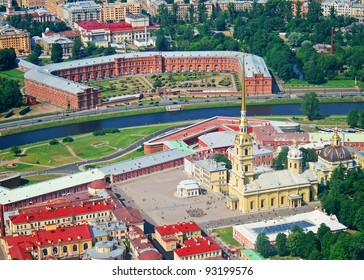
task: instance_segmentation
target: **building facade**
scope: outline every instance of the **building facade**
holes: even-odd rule
[[[17,55],[22,54],[27,54],[31,52],[30,36],[29,33],[22,30],[11,27],[7,25],[6,26],[0,27],[0,49],[10,48],[14,49]]]
[[[115,21],[124,21],[127,14],[141,14],[141,4],[136,1],[129,1],[131,2],[123,3],[104,3],[100,5],[100,21],[102,22]]]
[[[38,67],[33,68],[25,74],[25,89],[28,94],[61,106],[79,110],[94,108],[101,105],[101,97],[100,90],[92,87],[81,84],[81,82],[94,79],[125,75],[169,72],[202,71],[210,72],[215,71],[233,71],[241,74],[243,67],[241,57],[241,53],[235,52],[215,51],[213,52],[151,52],[122,54],[110,56],[79,60],[76,62],[67,62]],[[244,69],[245,73],[245,89],[249,94],[258,95],[267,95],[272,93],[272,78],[267,68],[263,59],[254,55],[246,54],[245,65]]]
[[[192,176],[201,183],[201,185],[212,190],[216,192],[220,192],[222,188],[227,186],[228,175],[228,171],[224,162],[217,162],[212,159],[205,159],[203,160],[195,161]]]
[[[63,54],[63,56],[72,56],[73,41],[72,40],[65,37],[62,37],[58,35],[52,34],[48,35],[47,33],[42,33],[41,37],[37,36],[33,37],[34,41],[41,46],[45,54],[50,55],[52,51],[54,43],[55,44],[60,44],[62,48]]]
[[[72,25],[76,22],[90,20],[99,20],[100,18],[100,5],[95,3],[94,1],[83,1],[81,2],[77,2],[64,4],[60,5],[60,6],[63,11],[61,19],[63,20],[70,25]]]

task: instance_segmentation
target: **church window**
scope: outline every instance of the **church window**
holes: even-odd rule
[[[245,149],[245,155],[248,155],[248,149]]]
[[[297,163],[295,163],[294,166],[294,168],[297,168]]]
[[[245,165],[245,171],[249,171],[249,166],[247,165]]]
[[[261,208],[264,208],[265,201],[266,200],[262,199],[260,205],[261,203]]]

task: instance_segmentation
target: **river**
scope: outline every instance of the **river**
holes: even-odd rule
[[[127,127],[189,120],[205,119],[217,116],[235,117],[240,115],[240,106],[232,106],[234,107],[209,108],[194,110],[184,110],[176,112],[165,112],[152,114],[121,117],[110,119],[80,123],[48,128],[0,137],[0,149],[5,149],[15,145],[17,146],[46,140],[91,132],[105,128],[123,128]],[[248,106],[247,111],[249,116],[269,116],[290,115],[288,116],[302,115],[300,104],[277,104],[273,105],[260,105]],[[364,102],[357,103],[335,103],[319,104],[321,114],[325,116],[333,114],[346,114],[352,109],[359,109],[364,108]]]

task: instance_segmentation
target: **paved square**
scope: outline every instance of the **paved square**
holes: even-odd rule
[[[121,199],[125,199],[124,203],[128,206],[132,206],[140,210],[144,218],[150,217],[153,224],[157,226],[193,220],[198,223],[235,217],[241,215],[240,212],[228,210],[226,206],[223,194],[214,192],[208,189],[206,193],[198,197],[184,198],[175,197],[176,187],[180,181],[188,179],[188,174],[180,167],[148,175],[127,181],[115,184],[115,192],[121,195]],[[186,212],[191,210],[195,212],[201,212],[206,214],[200,217],[192,217]]]

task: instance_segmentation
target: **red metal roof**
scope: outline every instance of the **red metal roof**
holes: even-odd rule
[[[157,251],[155,249],[151,249],[149,250],[144,251],[138,256],[138,260],[160,260],[162,259],[162,255]]]
[[[132,25],[128,23],[124,22],[104,23],[101,22],[97,20],[90,20],[86,21],[80,21],[75,23],[81,28],[85,30],[90,31],[100,29],[104,29],[109,30],[113,32],[129,31],[138,30],[144,30],[144,26],[136,27],[132,27]],[[152,25],[147,26],[147,29],[154,29],[159,26],[153,23],[150,24]]]
[[[9,253],[12,259],[25,260],[32,260],[32,258],[30,252],[26,251],[26,249],[20,246],[15,246],[9,249]]]
[[[84,240],[88,240],[92,238],[92,234],[88,225],[80,225],[78,226],[66,227],[53,230],[42,230],[34,231],[32,235],[6,236],[4,238],[10,247],[18,245],[23,244],[22,247],[26,246],[29,247],[31,246],[35,248],[39,246],[50,244],[58,244],[74,242],[75,240],[80,241]],[[28,244],[29,245],[23,245]]]
[[[199,238],[186,240],[184,243],[184,247],[175,249],[174,252],[180,257],[195,255],[203,253],[217,251],[221,250],[221,247],[210,237],[201,237]]]
[[[179,233],[184,233],[194,231],[200,231],[201,229],[195,222],[191,221],[186,223],[168,225],[155,227],[155,231],[159,233],[161,236],[166,235],[171,235]]]
[[[57,209],[52,209],[48,211],[41,212],[41,211],[35,213],[27,214],[22,214],[11,216],[9,218],[13,224],[25,223],[44,220],[61,218],[62,217],[68,217],[74,215],[78,215],[87,213],[91,213],[104,211],[113,209],[113,206],[109,205],[106,205],[102,203],[97,204],[93,205],[92,203],[82,206],[68,207]]]

